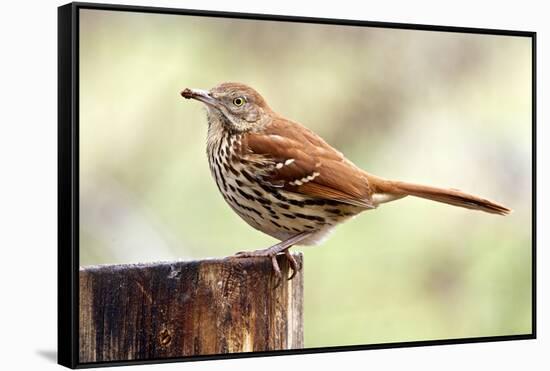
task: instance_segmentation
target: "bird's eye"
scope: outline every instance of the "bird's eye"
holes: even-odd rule
[[[233,104],[238,107],[240,107],[245,104],[245,99],[242,97],[238,97],[233,100]]]

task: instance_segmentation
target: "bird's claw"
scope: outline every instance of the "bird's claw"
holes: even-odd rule
[[[276,279],[276,282],[273,288],[277,288],[281,284],[282,280],[282,273],[277,260],[277,254],[270,251],[265,251],[267,250],[244,251],[238,252],[231,257],[237,258],[264,257],[270,258]],[[296,273],[300,271],[302,267],[298,263],[295,258],[290,252],[289,249],[285,249],[284,252],[285,256],[288,260],[291,273],[287,280],[291,280],[295,277]]]
[[[285,255],[288,260],[290,266],[291,272],[292,270],[291,274],[287,279],[287,280],[291,280],[295,277],[296,273],[300,271],[302,267],[300,265],[296,260],[295,258],[288,249],[286,250],[285,251]]]

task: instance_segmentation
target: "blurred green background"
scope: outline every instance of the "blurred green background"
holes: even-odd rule
[[[246,225],[223,201],[210,175],[204,148],[207,128],[204,110],[198,102],[183,100],[178,93],[186,87],[207,89],[223,81],[241,81],[256,88],[276,111],[313,129],[363,169],[383,177],[457,188],[499,201],[515,210],[510,216],[501,217],[412,198],[407,198],[365,213],[343,225],[322,246],[303,248],[305,259],[305,346],[309,347],[531,333],[531,184],[531,40],[517,37],[225,19],[203,17],[80,10],[80,265],[140,262],[226,256],[242,250],[267,247],[276,241]]]

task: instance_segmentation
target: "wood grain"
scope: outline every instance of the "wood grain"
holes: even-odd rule
[[[86,267],[80,268],[79,349],[80,363],[91,362],[148,359],[240,352],[264,351],[303,348],[303,269],[290,281],[284,281],[275,289],[276,280],[269,259],[248,258],[244,259],[214,259],[130,265],[113,265]],[[289,267],[285,256],[280,256],[279,263],[284,276],[288,275]],[[295,254],[297,261],[302,265],[302,254]]]

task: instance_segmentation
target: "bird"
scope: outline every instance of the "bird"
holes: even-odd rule
[[[242,83],[232,82],[223,82],[208,90],[186,88],[179,93],[183,98],[197,100],[205,105],[208,125],[206,151],[211,174],[222,196],[233,211],[252,227],[281,241],[269,247],[252,251],[237,252],[233,257],[238,258],[263,257],[271,259],[272,268],[280,283],[282,275],[276,256],[284,253],[291,268],[291,275],[286,279],[292,279],[301,268],[289,250],[294,245],[319,245],[336,226],[367,210],[376,209],[379,205],[409,196],[413,196],[454,206],[500,215],[508,215],[511,209],[490,200],[454,189],[444,188],[385,179],[362,170],[310,129],[275,112],[255,89]]]

